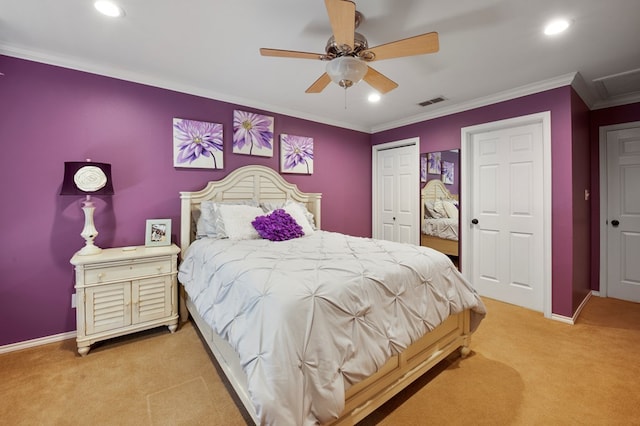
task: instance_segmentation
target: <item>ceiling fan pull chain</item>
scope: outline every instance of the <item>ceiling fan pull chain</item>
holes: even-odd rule
[[[344,90],[344,108],[346,111],[347,107],[347,88],[345,85]]]

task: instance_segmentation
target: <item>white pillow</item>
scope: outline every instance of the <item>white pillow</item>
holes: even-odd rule
[[[443,203],[441,199],[439,199],[434,201],[433,208],[429,210],[433,218],[437,219],[442,218],[446,218],[447,214],[444,208]]]
[[[314,214],[309,211],[304,203],[299,202],[291,200],[288,200],[283,202],[273,201],[265,201],[260,203],[265,213],[269,213],[279,208],[284,209],[284,206],[292,203],[297,205],[304,214],[312,229],[316,230]]]
[[[442,203],[445,211],[448,217],[453,219],[458,222],[459,213],[457,208],[454,203],[448,200],[443,200]]]
[[[230,239],[242,240],[243,239],[259,239],[260,237],[252,224],[256,217],[263,215],[262,208],[246,205],[228,205],[222,204],[217,207],[221,221],[224,225],[224,234]]]
[[[302,206],[298,203],[290,200],[284,204],[282,208],[302,227],[305,236],[308,236],[314,233],[314,230],[311,223],[309,221],[306,216],[307,210]]]
[[[212,238],[225,238],[226,234],[224,230],[224,224],[220,216],[218,209],[219,205],[248,205],[257,207],[258,203],[253,200],[240,200],[236,201],[225,201],[221,202],[213,201],[202,201],[200,208],[200,215],[197,221],[197,238],[207,237]]]

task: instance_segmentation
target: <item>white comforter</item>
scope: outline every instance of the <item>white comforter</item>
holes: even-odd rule
[[[422,223],[422,233],[428,235],[450,240],[458,241],[458,219],[446,218],[425,218]]]
[[[179,270],[179,278],[204,320],[236,349],[248,379],[248,389],[262,424],[295,425],[324,423],[338,416],[344,408],[345,389],[372,374],[390,358],[439,324],[451,314],[472,307],[472,330],[486,313],[482,301],[446,256],[429,248],[350,236],[318,230],[310,236],[283,242],[256,240],[201,239],[191,245]]]

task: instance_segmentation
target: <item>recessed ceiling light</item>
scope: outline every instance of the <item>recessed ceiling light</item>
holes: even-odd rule
[[[380,101],[381,97],[378,93],[371,93],[368,97],[368,101],[372,103],[374,103]]]
[[[544,33],[547,35],[555,35],[563,32],[570,26],[570,22],[565,19],[557,19],[550,22],[545,26]]]
[[[112,17],[117,17],[124,16],[124,12],[122,8],[121,8],[116,4],[110,1],[106,0],[99,0],[94,3],[94,7],[101,13],[107,16]]]

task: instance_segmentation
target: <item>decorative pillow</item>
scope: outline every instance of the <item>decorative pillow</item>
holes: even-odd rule
[[[448,217],[447,214],[446,209],[445,211],[442,199],[439,199],[434,201],[434,211],[437,216],[436,218],[444,218]]]
[[[311,221],[310,223],[306,216],[307,209],[302,205],[294,201],[289,200],[284,204],[283,208],[302,228],[304,235],[308,236],[314,233],[314,229]]]
[[[255,229],[262,238],[274,241],[284,241],[300,237],[304,235],[302,228],[295,220],[292,216],[282,209],[277,209],[272,212],[264,216],[256,217],[252,224]]]
[[[304,213],[306,220],[310,225],[312,230],[316,230],[315,221],[314,215],[307,208],[305,204],[291,200],[288,200],[283,202],[273,201],[265,201],[260,203],[266,214],[277,209],[284,209],[286,204],[294,204],[298,206],[300,210]],[[301,224],[305,222],[303,221]]]
[[[459,214],[458,209],[454,203],[448,200],[443,200],[442,203],[445,211],[448,217],[458,221]]]
[[[220,218],[224,228],[223,233],[230,239],[257,239],[261,238],[252,225],[255,218],[263,214],[262,208],[246,205],[228,205],[222,204],[217,206],[217,213]]]
[[[424,217],[427,218],[433,218],[431,211],[430,213],[429,203],[431,203],[431,210],[433,207],[433,202],[424,201]]]
[[[224,230],[224,224],[220,216],[218,209],[219,205],[245,205],[257,207],[258,203],[253,200],[240,200],[238,201],[225,201],[221,202],[215,201],[202,201],[200,209],[200,216],[197,220],[196,230],[197,238],[207,237],[214,238],[225,238],[226,234]]]
[[[446,213],[440,202],[439,204],[440,208],[436,208],[436,203],[442,200],[438,200],[434,201],[427,201],[426,203],[426,207],[430,216],[431,217],[435,219],[443,218],[446,217]]]

